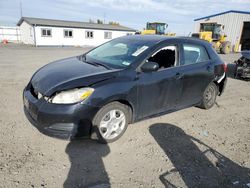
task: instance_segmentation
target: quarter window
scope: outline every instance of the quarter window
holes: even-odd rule
[[[71,30],[64,30],[64,37],[69,38],[73,37],[73,31]]]
[[[104,39],[112,39],[112,32],[104,32]]]
[[[209,57],[207,52],[205,48],[205,47],[199,45],[185,44],[183,45],[184,49],[184,64],[186,65],[193,64],[206,61],[209,60]]]
[[[93,33],[94,35],[93,31],[86,31],[85,34],[85,38],[93,38],[94,37]]]
[[[52,36],[52,32],[51,29],[41,29],[42,37],[51,37]]]

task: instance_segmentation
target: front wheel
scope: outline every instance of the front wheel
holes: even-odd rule
[[[99,110],[95,116],[92,123],[93,124],[91,136],[92,139],[97,139],[98,142],[103,143],[108,143],[113,142],[117,140],[123,135],[127,128],[129,120],[130,120],[130,109],[128,106],[118,102],[113,102],[106,105]]]
[[[204,92],[203,94],[201,103],[199,107],[203,108],[204,109],[208,109],[212,108],[216,101],[216,98],[218,94],[218,89],[217,85],[213,82],[211,82],[207,87]]]

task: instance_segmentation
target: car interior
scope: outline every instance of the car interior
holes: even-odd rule
[[[161,49],[152,55],[148,60],[149,61],[155,62],[158,63],[159,67],[159,69],[163,69],[175,66],[176,58],[176,47],[174,46],[169,46]]]

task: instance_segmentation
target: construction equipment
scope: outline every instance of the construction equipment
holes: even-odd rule
[[[159,35],[174,36],[177,34],[175,33],[166,33],[166,30],[168,26],[168,24],[159,22],[147,22],[146,27],[147,28],[142,31],[136,34],[148,35],[152,35],[155,34]]]
[[[220,24],[214,23],[201,23],[200,26],[200,32],[198,33],[194,33],[193,32],[192,37],[196,37],[207,41],[211,43],[214,48],[218,53],[227,54],[231,52],[232,48],[231,44],[230,42],[226,40],[227,35],[222,31],[224,28],[225,27]]]

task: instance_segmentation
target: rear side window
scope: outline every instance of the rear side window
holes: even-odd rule
[[[206,50],[205,47],[201,46],[202,45],[185,44],[183,45],[184,51],[184,64],[186,65],[193,64],[206,61],[210,59]]]

